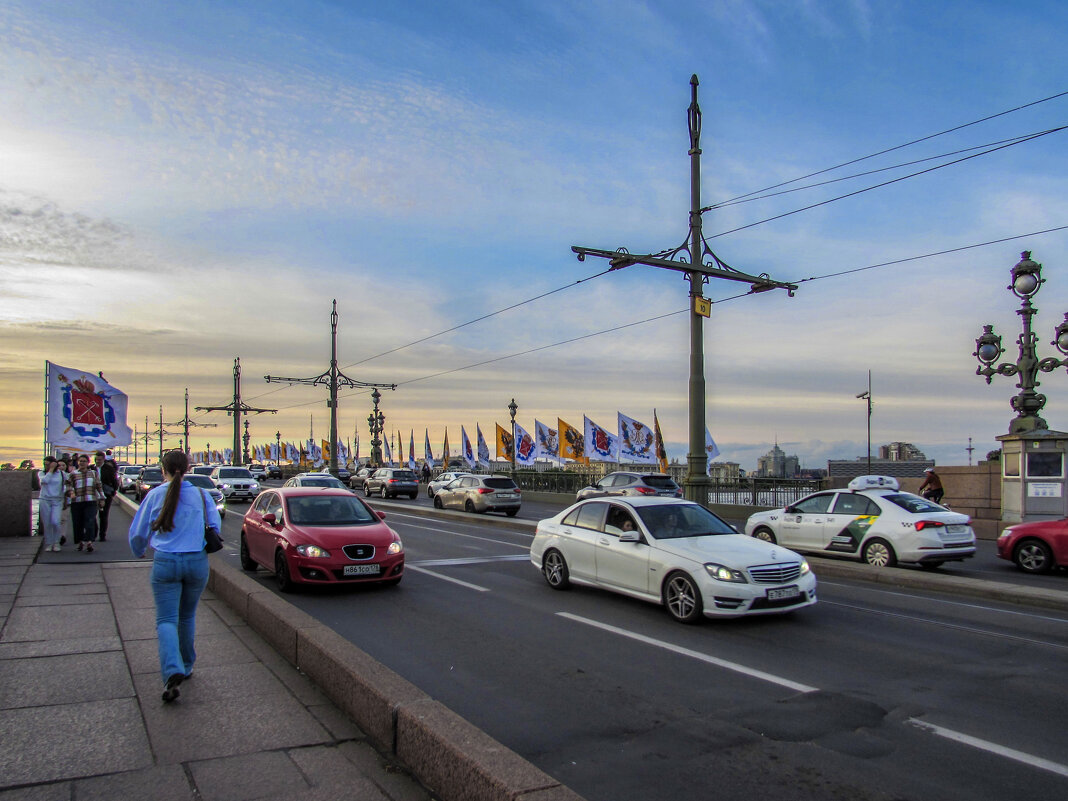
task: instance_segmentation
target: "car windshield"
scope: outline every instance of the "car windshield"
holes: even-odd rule
[[[345,488],[341,482],[331,476],[324,476],[322,477],[305,477],[301,479],[301,486],[341,488]]]
[[[899,493],[879,496],[884,499],[904,509],[908,512],[914,514],[921,514],[948,511],[945,507],[930,501],[919,496],[908,493]]]
[[[714,535],[738,534],[732,527],[700,505],[694,504],[670,504],[664,505],[637,506],[636,510],[645,526],[656,539],[667,539]]]
[[[184,480],[194,486],[209,489],[214,489],[215,485],[208,476],[193,474],[186,474]]]
[[[141,475],[143,480],[150,481],[162,481],[163,477],[162,470],[158,468],[144,469]]]
[[[242,468],[219,469],[219,477],[222,479],[251,479],[253,478],[249,470]]]
[[[333,496],[329,497],[298,497],[288,497],[287,502],[290,522],[297,525],[314,525],[325,526],[358,525],[377,522],[378,518],[358,498]]]

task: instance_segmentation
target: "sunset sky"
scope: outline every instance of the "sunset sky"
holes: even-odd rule
[[[731,267],[801,284],[793,299],[778,291],[738,298],[739,284],[713,281],[704,291],[715,300],[705,331],[708,424],[724,459],[748,469],[776,442],[808,468],[866,453],[866,375],[872,371],[872,445],[910,441],[940,464],[966,464],[969,436],[981,458],[1008,429],[1016,379],[976,377],[975,338],[991,323],[1015,360],[1019,302],[1007,290],[1010,269],[1028,249],[1049,279],[1035,298],[1040,356],[1056,355],[1050,341],[1068,306],[1068,131],[1044,133],[1068,124],[1068,5],[1062,2],[869,2],[862,0],[359,2],[5,0],[0,18],[0,462],[41,458],[45,360],[102,374],[130,396],[130,425],[180,420],[185,388],[192,406],[230,403],[234,357],[242,358],[244,401],[279,412],[250,418],[254,443],[328,435],[325,389],[265,384],[263,375],[316,376],[328,368],[331,300],[338,299],[340,365],[354,379],[399,384],[382,399],[388,428],[458,445],[460,425],[490,433],[515,397],[519,423],[592,420],[613,427],[617,411],[650,424],[656,407],[671,457],[685,457],[689,332],[685,281],[675,272],[637,266],[583,281],[608,267],[601,259],[576,260],[571,245],[649,253],[677,247],[687,236],[690,170],[686,118],[692,73],[701,79],[703,204],[717,204],[788,182],[774,196],[713,209],[703,216],[708,245]],[[1068,431],[1068,376],[1061,370],[1041,377],[1049,427]],[[340,402],[341,436],[366,436],[367,392],[346,391]],[[194,413],[195,420],[220,426],[195,431],[193,449],[230,442],[225,414]],[[802,180],[798,178],[958,127],[949,133]],[[791,212],[924,170],[931,171],[787,216]]]

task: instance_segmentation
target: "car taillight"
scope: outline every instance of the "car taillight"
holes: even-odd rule
[[[640,486],[636,488],[636,489],[639,494],[644,495],[657,495],[657,490],[648,487]]]
[[[920,532],[926,528],[932,528],[943,527],[945,524],[939,521],[934,521],[923,520],[915,522],[915,529]]]
[[[389,480],[388,478],[388,483],[396,483],[397,479],[391,478]]]
[[[478,493],[481,494],[489,494],[493,492],[492,488],[481,487],[479,488],[478,489]]]

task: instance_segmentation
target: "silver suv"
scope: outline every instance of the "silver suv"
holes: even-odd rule
[[[576,500],[580,501],[588,499],[609,496],[656,496],[682,498],[682,488],[667,474],[659,473],[614,472],[606,475],[599,481],[578,491]]]
[[[234,466],[217,466],[212,472],[210,476],[217,486],[223,493],[227,500],[234,500],[240,498],[244,498],[251,501],[260,493],[260,486],[248,469],[244,467]]]
[[[456,479],[437,491],[434,496],[434,507],[439,508],[458,508],[470,512],[484,513],[491,511],[502,511],[512,518],[519,512],[521,505],[521,491],[511,477],[500,475],[466,475]]]
[[[412,470],[405,468],[380,468],[364,481],[364,493],[368,497],[377,492],[383,498],[396,497],[400,495],[405,495],[414,500],[418,495],[418,480]]]

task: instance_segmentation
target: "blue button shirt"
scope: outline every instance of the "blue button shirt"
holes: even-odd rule
[[[168,532],[151,530],[151,523],[159,517],[170,483],[166,483],[151,490],[145,497],[134,517],[129,530],[129,542],[133,554],[141,558],[150,544],[154,550],[171,553],[185,553],[201,551],[205,547],[204,533],[205,525],[221,533],[222,522],[214,502],[207,493],[183,480],[178,504],[175,512],[173,529]]]

